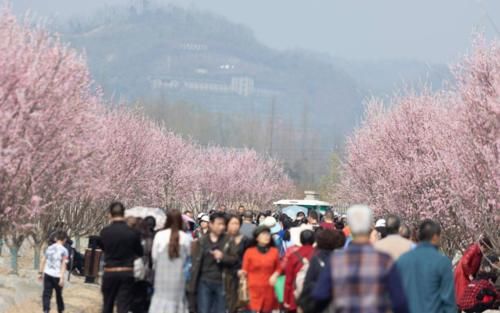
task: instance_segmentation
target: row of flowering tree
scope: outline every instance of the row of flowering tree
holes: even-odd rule
[[[445,245],[449,252],[463,249],[465,245],[482,233],[489,234],[495,243],[496,249],[500,248],[498,228],[500,220],[500,47],[498,42],[487,43],[481,37],[475,41],[472,53],[464,58],[453,70],[455,81],[448,89],[433,93],[427,90],[417,94],[412,91],[396,96],[388,106],[375,98],[368,102],[365,118],[361,125],[347,141],[345,160],[342,167],[342,181],[338,189],[339,195],[348,201],[370,203],[381,214],[388,212],[398,212],[412,224],[425,217],[434,218],[442,223],[445,233]]]
[[[168,207],[173,205],[199,210],[219,204],[234,205],[243,203],[254,206],[266,206],[273,200],[291,191],[292,185],[279,162],[249,150],[240,150],[216,147],[202,147],[171,132],[165,126],[153,122],[139,112],[113,106],[105,101],[91,79],[85,60],[74,50],[41,28],[27,23],[20,23],[8,9],[2,9],[0,15],[0,121],[0,238],[5,240],[11,254],[13,272],[17,272],[18,249],[28,239],[35,248],[35,265],[37,267],[41,248],[56,225],[61,225],[74,237],[86,236],[97,232],[106,221],[105,207],[110,201],[121,200],[128,206]]]

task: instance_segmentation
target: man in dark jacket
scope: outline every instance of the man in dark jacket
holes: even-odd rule
[[[224,212],[215,212],[210,216],[209,233],[193,243],[192,250],[192,261],[191,278],[188,289],[190,312],[205,313],[216,313],[225,312],[225,296],[223,284],[224,279],[223,274],[224,267],[228,264],[232,264],[223,252],[229,239],[224,233],[226,227],[225,222],[226,216]]]
[[[100,236],[100,244],[104,253],[104,273],[102,281],[103,307],[103,313],[112,313],[116,301],[117,313],[128,313],[133,299],[132,295],[132,291],[134,283],[133,266],[135,259],[143,256],[143,250],[140,237],[138,233],[127,225],[124,218],[125,208],[123,204],[118,202],[113,202],[109,207],[109,211],[111,224],[102,230]]]

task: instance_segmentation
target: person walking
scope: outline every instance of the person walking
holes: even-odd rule
[[[480,267],[481,261],[484,255],[488,253],[492,248],[492,244],[489,238],[485,236],[481,236],[478,243],[473,244],[467,249],[457,265],[455,269],[454,275],[455,285],[455,293],[456,299],[462,298],[464,290],[467,286],[474,278]]]
[[[318,212],[314,210],[310,210],[308,214],[307,220],[307,224],[311,226],[314,231],[320,227],[319,220],[319,216]]]
[[[130,292],[133,290],[134,282],[133,264],[135,259],[143,256],[143,250],[139,233],[128,226],[125,220],[125,208],[123,204],[119,202],[112,202],[108,208],[111,224],[105,227],[100,234],[100,245],[104,253],[104,271],[101,289],[103,296],[103,313],[113,313],[113,309],[116,303],[117,313],[128,313],[133,300],[133,296]]]
[[[237,216],[238,215],[241,219],[244,215],[244,214],[246,211],[245,207],[243,205],[239,205],[238,210]]]
[[[374,244],[374,248],[379,251],[384,252],[390,255],[395,261],[403,254],[409,251],[413,247],[413,243],[410,240],[406,239],[399,235],[399,231],[401,224],[400,218],[397,216],[392,214],[387,216],[386,220],[386,230],[387,236],[384,238],[375,242]]]
[[[182,231],[183,222],[181,211],[175,209],[167,211],[166,229],[157,233],[153,241],[152,256],[155,272],[154,291],[149,312],[152,313],[184,313],[188,312],[188,307],[184,291],[186,282],[183,267],[186,260],[190,254],[191,246],[191,241],[188,235]]]
[[[264,226],[260,226],[255,229],[252,247],[248,248],[244,255],[243,260],[242,270],[239,272],[240,276],[246,276],[248,283],[248,289],[250,301],[249,308],[256,313],[270,313],[274,310],[278,309],[279,305],[274,290],[274,283],[272,280],[273,274],[279,271],[279,251],[274,246],[269,228]]]
[[[309,268],[306,275],[302,292],[297,301],[298,307],[305,313],[315,313],[320,312],[316,302],[312,298],[311,294],[318,279],[323,269],[324,269],[333,250],[343,248],[345,241],[345,236],[342,231],[336,230],[323,229],[316,233],[316,246],[314,254],[309,263]]]
[[[285,269],[285,281],[284,302],[284,306],[288,312],[293,313],[297,311],[296,298],[296,292],[297,288],[301,288],[304,286],[297,286],[296,281],[297,275],[303,266],[308,266],[310,260],[314,252],[315,235],[312,230],[305,230],[300,235],[301,246],[298,250],[291,254]]]
[[[223,252],[225,256],[225,265],[223,274],[225,295],[227,312],[230,313],[235,313],[239,310],[238,295],[239,280],[238,271],[242,265],[243,255],[247,246],[248,240],[247,238],[240,234],[240,218],[236,215],[228,215],[227,218],[227,225],[226,225],[228,240],[224,247]]]
[[[253,212],[248,210],[246,210],[243,215],[242,224],[241,223],[240,234],[241,234],[247,238],[250,239],[254,238],[253,237],[253,233],[256,227],[257,227],[253,222]]]
[[[131,292],[134,294],[133,300],[129,310],[133,313],[147,313],[149,310],[153,288],[154,274],[152,258],[152,249],[155,232],[156,221],[153,216],[149,216],[144,219],[136,219],[134,223],[128,223],[129,227],[135,230],[139,235],[141,240],[141,244],[143,248],[143,255],[141,258],[137,258],[134,263],[135,277],[135,282]]]
[[[226,308],[225,301],[225,295],[223,283],[223,273],[224,267],[227,262],[227,257],[223,251],[226,244],[229,238],[224,234],[226,226],[226,212],[218,211],[210,215],[209,232],[197,241],[193,242],[192,253],[192,260],[191,277],[188,288],[190,309],[191,312],[206,313],[214,313],[225,312]]]
[[[371,243],[373,244],[378,241],[385,238],[387,234],[386,229],[386,220],[384,219],[378,219],[375,224],[375,226],[372,230],[371,235]]]
[[[399,235],[402,237],[411,241],[412,236],[412,232],[409,226],[405,224],[402,224],[399,229]],[[413,244],[413,241],[412,242]]]
[[[204,213],[200,213],[198,216],[198,222],[199,226],[197,227],[193,233],[193,238],[195,239],[199,239],[201,238],[208,233],[209,229],[210,218],[208,214]]]
[[[332,230],[335,229],[334,214],[332,210],[327,210],[324,216],[323,222],[320,224],[321,228],[326,229]]]
[[[356,205],[349,208],[347,212],[347,219],[352,235],[352,242],[346,249],[334,251],[324,268],[312,293],[312,298],[318,302],[319,313],[331,303],[331,308],[337,313],[358,312],[385,313],[390,310],[395,313],[408,313],[407,303],[400,276],[392,258],[387,254],[375,250],[370,243],[370,234],[372,223],[372,210],[366,206]]]
[[[455,299],[451,260],[438,251],[440,243],[441,228],[439,224],[429,219],[425,219],[419,226],[418,236],[419,242],[416,248],[400,256],[396,263],[398,269],[401,274],[409,305],[409,309],[411,313],[456,313],[457,309]]]
[[[64,277],[66,271],[69,254],[68,250],[64,246],[67,239],[66,233],[60,230],[54,233],[53,238],[55,242],[48,247],[44,255],[44,257],[40,265],[39,280],[43,282],[43,291],[42,295],[43,311],[44,313],[48,313],[50,310],[50,303],[53,290],[55,290],[56,296],[57,309],[59,313],[62,313],[65,309],[63,297]]]

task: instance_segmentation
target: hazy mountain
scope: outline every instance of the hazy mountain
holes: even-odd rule
[[[55,27],[72,46],[85,51],[94,78],[104,89],[106,93],[115,97],[154,103],[156,112],[161,111],[161,103],[189,103],[200,110],[217,114],[217,124],[225,122],[223,116],[237,116],[230,124],[232,128],[222,127],[213,136],[215,143],[254,147],[266,153],[274,140],[263,138],[259,141],[236,137],[230,140],[222,132],[246,133],[244,129],[237,130],[234,121],[244,119],[259,121],[253,127],[281,128],[275,132],[264,131],[276,137],[276,132],[294,134],[288,144],[278,149],[275,143],[273,152],[288,162],[298,178],[312,183],[318,180],[333,150],[341,149],[344,138],[358,122],[363,108],[363,100],[366,96],[392,93],[395,87],[399,87],[403,78],[409,86],[428,80],[439,85],[449,75],[445,66],[432,66],[414,61],[389,60],[356,62],[301,50],[274,50],[260,43],[249,28],[233,23],[222,17],[203,11],[172,6],[143,8],[139,6],[107,8],[87,18],[76,18]],[[189,114],[183,114],[187,119],[184,123],[190,123]],[[185,125],[179,128],[182,132],[186,131]]]
[[[93,75],[107,93],[134,99],[162,96],[172,100],[180,99],[203,104],[213,109],[227,111],[247,111],[251,109],[260,112],[267,112],[274,97],[279,114],[298,122],[304,110],[310,111],[311,119],[329,129],[343,133],[351,127],[353,120],[361,111],[361,101],[364,95],[352,78],[334,64],[324,62],[309,54],[295,51],[275,51],[259,43],[248,28],[232,23],[221,17],[195,10],[186,10],[172,7],[144,10],[133,7],[127,10],[111,10],[90,22],[73,21],[63,31],[63,37],[71,42],[73,46],[85,49]],[[234,87],[235,81],[239,79],[242,86]],[[237,89],[249,87],[248,91]]]

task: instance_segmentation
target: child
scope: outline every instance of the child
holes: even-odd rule
[[[61,313],[64,311],[64,304],[62,296],[62,291],[64,284],[64,276],[66,269],[69,255],[68,251],[64,246],[67,236],[65,232],[61,231],[56,231],[55,238],[56,242],[49,246],[46,251],[40,267],[39,280],[43,280],[43,292],[42,296],[43,308],[43,312],[48,313],[50,310],[50,302],[52,294],[52,290],[55,289],[58,312]]]
[[[483,312],[489,309],[493,309],[498,296],[494,284],[496,280],[497,276],[496,272],[492,265],[498,263],[498,256],[488,256],[483,259],[475,279],[468,284],[461,298],[458,302],[459,308],[467,313]]]

